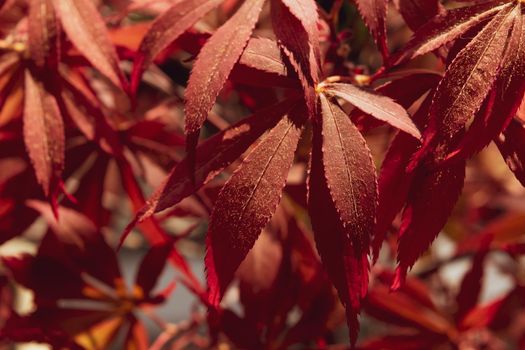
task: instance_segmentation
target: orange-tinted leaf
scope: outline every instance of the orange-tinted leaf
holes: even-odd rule
[[[149,340],[149,336],[146,328],[142,322],[134,317],[133,317],[126,336],[125,343],[125,350],[146,350],[150,347],[148,346]]]
[[[64,134],[64,127],[61,114],[55,98],[45,91],[41,83],[36,81],[30,72],[26,70],[25,77],[24,125],[24,139],[29,156],[34,167],[37,179],[42,186],[46,195],[53,197],[57,195],[64,165],[64,151],[65,147]]]
[[[29,8],[28,27],[28,40],[31,57],[39,67],[43,67],[52,53],[52,49],[56,48],[57,24],[53,7],[50,0],[30,0]],[[53,57],[56,64],[58,57]]]
[[[253,150],[231,177],[219,194],[211,218],[207,239],[206,269],[211,304],[216,306],[220,301],[236,270],[254,244],[262,230],[271,218],[280,200],[290,166],[291,167],[304,120],[305,115],[298,115],[304,111],[298,108],[293,110],[279,122]]]
[[[119,67],[119,60],[114,47],[110,40],[105,23],[97,9],[93,1],[59,0],[52,0],[54,6],[66,33],[75,46],[86,58],[89,62],[117,86],[121,86],[125,79]]]

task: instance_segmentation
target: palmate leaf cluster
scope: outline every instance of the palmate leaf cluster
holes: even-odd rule
[[[525,186],[525,133],[519,111],[525,90],[525,2],[513,0],[439,2],[435,0],[366,0],[322,2],[311,0],[215,0],[143,1],[7,0],[0,3],[1,30],[0,79],[0,169],[0,243],[24,233],[38,217],[45,218],[48,228],[35,255],[3,257],[6,287],[13,281],[35,291],[35,311],[22,317],[12,308],[0,334],[7,341],[38,341],[65,348],[105,348],[123,331],[125,348],[148,348],[147,332],[136,313],[149,310],[168,299],[175,283],[160,290],[153,288],[168,262],[180,272],[176,287],[188,288],[207,310],[183,328],[187,342],[212,347],[226,340],[238,348],[286,348],[294,344],[325,345],[338,311],[346,319],[351,347],[357,342],[361,309],[381,320],[421,331],[386,335],[359,345],[369,349],[437,346],[444,343],[459,344],[463,333],[481,327],[490,328],[506,301],[478,309],[482,263],[491,249],[500,249],[515,257],[523,250],[520,244],[499,242],[492,232],[479,234],[471,253],[475,262],[456,297],[459,309],[453,315],[422,294],[426,286],[406,274],[428,249],[451,216],[464,187],[467,161],[494,141],[515,177]],[[205,252],[206,286],[197,279],[176,244],[193,233],[196,225],[174,236],[166,224],[172,217],[206,221]],[[382,64],[373,70],[351,61],[347,51],[350,33],[341,18],[355,10],[368,30]],[[126,288],[114,251],[138,227],[152,248],[142,261],[132,288]],[[105,235],[116,209],[107,209],[107,198],[114,194],[116,182],[131,204],[134,217],[121,234]],[[414,34],[394,50],[388,34],[390,13],[394,12]],[[239,286],[245,316],[234,313],[222,301],[235,280]],[[395,272],[373,270],[386,240],[396,260]],[[379,166],[367,135],[379,129],[389,146]],[[61,307],[63,300],[80,300],[105,304],[101,311]],[[160,349],[172,335],[167,328],[152,345]],[[287,315],[297,307],[303,316],[293,325],[287,324]],[[424,57],[433,59],[433,69],[414,69]],[[137,12],[155,18],[143,23],[130,21]],[[196,330],[206,322],[210,336],[203,340]],[[518,287],[505,298],[513,301],[523,292]],[[251,113],[246,117],[230,117],[240,111]],[[485,315],[484,323],[475,319],[476,312]],[[144,188],[156,189],[146,197]],[[419,316],[417,308],[429,309]]]

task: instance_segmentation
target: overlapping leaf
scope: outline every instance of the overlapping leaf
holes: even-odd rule
[[[504,65],[501,70],[489,96],[486,97],[485,104],[480,111],[465,136],[456,148],[456,150],[451,152],[448,158],[466,158],[479,151],[495,138],[504,130],[515,115],[521,103],[523,95],[525,91],[525,46],[524,42],[525,38],[525,33],[523,20],[522,16],[516,16],[514,23],[507,45],[506,52],[502,61]]]
[[[399,264],[396,273],[396,279],[393,284],[394,289],[398,288],[404,280],[408,269],[412,267],[421,254],[427,249],[445,224],[460,194],[464,184],[465,170],[465,162],[460,162],[447,168],[428,172],[423,168],[420,173],[416,174],[409,195],[402,219],[402,223],[399,234],[398,260]]]
[[[420,148],[420,143],[415,139],[406,134],[398,134],[392,142],[385,156],[385,159],[382,165],[378,183],[379,195],[377,214],[377,220],[374,232],[373,249],[375,259],[377,259],[378,254],[386,234],[397,213],[401,211],[405,203],[415,174],[406,170],[412,156]],[[427,122],[427,117],[431,102],[431,98],[427,97],[414,117],[419,126],[425,126]]]
[[[293,109],[288,116],[284,117],[264,138],[253,150],[236,171],[220,192],[212,214],[207,239],[207,246],[206,263],[210,302],[214,305],[218,305],[229,283],[232,279],[235,271],[255,242],[261,231],[270,219],[279,202],[289,169],[293,161],[295,152],[305,117],[302,109]]]
[[[235,64],[238,60],[252,33],[265,0],[246,0],[236,13],[222,26],[218,29],[203,47],[194,65],[185,94],[186,100],[185,116],[186,132],[194,138],[207,117],[219,93]]]
[[[477,5],[450,10],[445,13],[435,17],[433,20],[422,26],[417,30],[413,37],[402,50],[391,57],[390,63],[395,65],[421,55],[432,51],[454,40],[471,28],[480,23],[495,16],[502,10],[509,9],[512,5],[506,1],[499,1],[495,0]]]
[[[287,113],[293,105],[294,101],[286,100],[279,104],[260,111],[250,117],[245,119],[228,129],[212,137],[197,148],[196,153],[195,179],[193,184],[190,178],[191,170],[187,159],[181,161],[171,172],[165,182],[150,199],[145,207],[140,210],[136,219],[140,221],[154,214],[172,206],[191,194],[212,178],[219,172],[242,155],[246,150],[253,143],[268,129],[273,127],[283,115]]]
[[[304,2],[301,7],[307,7],[306,11],[313,12],[308,0],[296,1],[295,6],[291,6],[292,2],[284,3],[280,0],[272,0],[271,5],[271,13],[273,29],[284,53],[293,67],[300,79],[304,92],[306,102],[309,109],[309,113],[313,114],[315,101],[313,91],[314,86],[319,82],[319,62],[316,54],[319,50],[319,42],[313,43],[312,35],[315,35],[315,31],[311,28],[311,23],[317,19],[317,13],[315,13],[315,18],[308,21],[304,18],[303,11],[299,12],[297,8],[299,4]]]
[[[428,131],[437,135],[429,135],[426,140],[427,145],[434,137],[443,138],[447,140],[454,139],[468,121],[480,108],[497,77],[504,54],[506,41],[514,19],[519,16],[520,6],[516,6],[514,11],[510,8],[502,11],[501,15],[496,16],[457,56],[448,69],[434,96],[430,112],[432,123]]]
[[[341,300],[345,305],[351,340],[355,343],[359,327],[357,319],[361,301],[366,293],[368,284],[368,259],[369,245],[375,218],[375,208],[377,199],[375,170],[367,147],[362,137],[342,110],[321,94],[322,119],[315,126],[308,187],[308,205],[318,249],[324,266],[337,289]]]

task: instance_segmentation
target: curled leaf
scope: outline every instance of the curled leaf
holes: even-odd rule
[[[222,26],[218,29],[206,43],[200,52],[194,65],[185,94],[186,102],[186,115],[185,126],[187,134],[193,134],[199,131],[215,102],[216,98],[227,79],[231,71],[241,55],[253,31],[263,4],[265,0],[246,0],[236,13]]]

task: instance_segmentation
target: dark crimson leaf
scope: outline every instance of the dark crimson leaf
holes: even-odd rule
[[[260,233],[272,216],[280,200],[289,169],[292,164],[305,116],[302,109],[298,108],[293,110],[276,125],[252,151],[222,189],[217,200],[212,214],[206,243],[207,245],[206,264],[210,303],[216,307],[219,303],[236,270],[254,244]]]
[[[143,259],[140,265],[136,278],[136,285],[140,287],[143,295],[148,296],[155,286],[168,260],[170,254],[173,249],[171,242],[164,244],[160,244],[152,246]]]
[[[359,330],[358,314],[360,309],[360,301],[366,293],[368,282],[368,252],[360,252],[355,250],[345,232],[333,203],[323,172],[321,145],[321,135],[318,135],[312,151],[312,160],[309,178],[309,184],[308,207],[314,231],[316,244],[324,266],[338,292],[339,297],[346,309],[346,316],[352,342],[356,341]]]
[[[515,316],[513,314],[522,308],[523,298],[523,291],[519,288],[515,288],[507,294],[488,303],[477,307],[470,311],[464,318],[459,326],[460,329],[477,329],[490,328],[497,331],[510,325]]]
[[[395,335],[387,335],[365,341],[359,348],[363,350],[374,350],[378,349],[389,350],[416,350],[430,348],[447,340],[444,336],[438,336],[421,332],[417,332],[417,334],[401,335],[403,334]]]
[[[371,287],[364,304],[364,310],[373,317],[379,320],[398,326],[410,327],[417,328],[419,332],[428,332],[435,335],[445,336],[450,333],[454,332],[454,324],[440,311],[435,308],[430,307],[418,300],[409,288],[403,287],[399,291],[392,292],[387,285],[377,283]],[[422,288],[427,294],[430,293],[429,288]],[[411,284],[412,280],[407,280],[407,284]]]
[[[34,200],[29,200],[27,205],[40,213],[54,234],[48,234],[44,239],[39,248],[38,257],[48,257],[60,261],[62,264],[80,272],[85,271],[100,280],[109,285],[113,285],[116,279],[120,278],[120,273],[118,263],[113,250],[105,241],[103,236],[99,233],[91,220],[82,214],[74,210],[63,207],[58,207],[58,221],[47,204]]]
[[[511,169],[518,180],[525,186],[525,127],[519,121],[512,121],[503,133],[496,139],[496,143],[502,155],[510,169]]]
[[[231,72],[230,78],[233,82],[252,86],[277,87],[293,88],[297,89],[301,87],[294,72],[290,71],[283,59],[281,51],[277,42],[266,38],[251,38],[241,56],[238,63]]]
[[[19,256],[2,257],[2,262],[13,280],[25,287],[38,292],[38,301],[44,300],[55,301],[59,298],[64,296],[72,298],[76,297],[78,298],[82,297],[82,289],[83,284],[79,272],[74,270],[55,259],[44,258],[40,258],[26,254]]]
[[[391,287],[396,290],[404,281],[407,271],[428,248],[445,224],[463,188],[465,173],[465,162],[459,162],[447,168],[430,171],[424,168],[418,169],[412,184],[406,206],[403,215],[399,235],[398,259],[399,265],[396,271],[396,279]]]
[[[428,146],[435,142],[445,145],[460,134],[468,122],[480,108],[485,98],[490,91],[497,77],[503,57],[509,30],[519,10],[519,5],[514,12],[511,7],[506,9],[499,15],[494,17],[490,23],[458,54],[446,72],[435,93],[430,112],[432,122],[426,132],[425,145],[422,153],[431,150]],[[437,154],[438,159],[445,155]]]
[[[431,20],[432,18],[441,13],[444,12],[444,8],[441,4],[439,0],[395,0],[394,2],[400,13],[410,29],[414,30],[414,31]]]
[[[516,6],[517,11],[501,11],[501,15],[496,16],[456,57],[447,71],[436,92],[430,114],[436,114],[444,127],[451,131],[446,134],[453,135],[464,126],[467,120],[478,110],[496,78],[503,56],[507,37],[515,16],[519,15],[519,6]]]
[[[309,33],[304,27],[301,21],[292,13],[290,8],[280,0],[272,0],[271,5],[271,15],[273,28],[279,44],[299,77],[304,91],[307,104],[310,114],[312,114],[315,102],[313,93],[313,87],[319,80],[319,68],[317,59],[315,54],[318,49],[318,43],[312,44],[309,37]],[[297,11],[294,6],[294,10]]]
[[[108,122],[102,110],[100,103],[82,80],[71,72],[62,80],[63,87],[60,91],[60,96],[59,103],[63,113],[72,120],[88,140],[96,141],[103,150],[110,154],[117,155],[122,153],[122,146],[117,132]]]
[[[292,14],[300,21],[308,35],[310,45],[314,48],[315,53],[317,61],[319,58],[319,43],[318,16],[317,5],[314,0],[281,0],[283,4],[287,6]]]
[[[278,43],[272,40],[265,38],[253,38],[250,39],[239,60],[239,64],[252,68],[281,76],[288,76],[288,70],[285,63],[282,58]]]
[[[396,214],[400,212],[404,205],[408,195],[414,174],[414,172],[407,171],[407,167],[413,155],[420,148],[420,142],[409,135],[404,133],[399,133],[394,139],[386,154],[382,165],[378,183],[379,201],[378,199],[377,218],[374,234],[373,245],[374,258],[377,259],[382,244],[386,234]],[[420,127],[426,126],[427,117],[431,102],[431,96],[428,96],[413,118]]]
[[[467,272],[462,281],[459,292],[456,297],[456,303],[458,308],[455,315],[455,318],[458,323],[463,319],[465,315],[475,307],[478,302],[482,287],[484,268],[483,264],[488,251],[488,247],[490,244],[490,240],[485,239],[479,251],[477,252],[472,260],[472,266]]]

